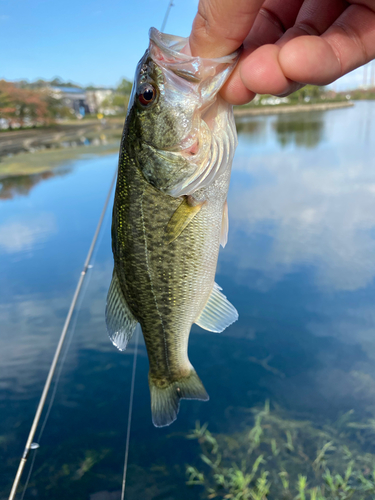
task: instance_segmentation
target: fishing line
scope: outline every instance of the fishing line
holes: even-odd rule
[[[121,500],[124,500],[126,485],[127,472],[130,438],[131,425],[133,406],[134,392],[135,378],[137,361],[138,343],[138,339],[140,327],[138,323],[135,333],[135,347],[133,359],[133,364],[130,395],[129,402],[128,422],[127,429],[125,451],[125,455],[124,464],[122,485]],[[167,22],[170,10],[173,5],[173,0],[170,0],[165,15],[160,32],[164,32],[165,27]]]
[[[134,390],[137,359],[138,345],[138,334],[140,327],[138,323],[135,333],[135,347],[133,359],[133,364],[130,395],[129,402],[128,422],[127,429],[125,451],[125,455],[124,464],[122,485],[121,500],[124,500],[126,485],[127,471],[130,439],[130,435],[132,415],[133,408]],[[172,0],[170,0],[166,12],[161,28],[161,32],[163,32],[165,28],[171,7],[174,5]]]
[[[99,221],[86,258],[63,328],[60,337],[50,369],[44,386],[42,394],[26,444],[14,481],[10,495],[8,500],[14,500],[20,480],[32,446],[34,437],[36,432],[51,384],[67,333],[74,310],[83,284],[98,237],[111,195],[116,178],[117,172],[117,168],[110,186]],[[138,350],[138,327],[135,336],[135,347],[133,359],[133,366],[129,407],[124,466],[121,500],[124,500],[126,482],[130,437],[131,423],[133,404],[137,354]],[[40,432],[38,438],[40,440],[49,416],[56,393],[57,387],[66,357],[73,335],[72,333],[69,341],[58,372],[57,378],[44,421]],[[22,500],[29,482],[36,457],[36,452],[33,458],[22,495]],[[170,10],[173,5],[173,0],[170,0],[162,25],[161,30],[163,32],[167,22]],[[73,334],[77,323],[78,312],[75,317],[75,321],[73,325]],[[79,302],[81,307],[82,301]]]
[[[82,270],[69,309],[59,340],[54,356],[33,421],[26,444],[13,484],[9,498],[9,500],[14,500],[21,477],[32,447],[34,437],[36,432],[52,381],[67,333],[78,298],[90,264],[91,259],[108,205],[115,182],[117,174],[116,168],[104,205]]]
[[[133,406],[134,393],[135,379],[137,360],[138,344],[138,339],[140,326],[138,323],[135,333],[135,343],[133,359],[133,365],[132,374],[130,395],[129,400],[129,404],[128,421],[126,438],[125,455],[122,486],[121,500],[125,500],[124,499],[126,484],[127,472],[129,449],[130,435],[131,425]]]
[[[40,445],[41,439],[51,411],[54,402],[62,372],[76,329],[78,319],[87,290],[93,273],[89,273],[87,278],[84,283],[77,305],[75,309],[74,318],[70,331],[63,355],[61,359],[54,386],[47,410],[37,440],[37,444]],[[101,231],[91,260],[90,269],[95,266],[98,250],[100,248],[108,222],[108,216],[103,226],[103,231]],[[23,500],[27,490],[38,452],[38,449],[35,449],[30,467],[21,496],[21,500]]]

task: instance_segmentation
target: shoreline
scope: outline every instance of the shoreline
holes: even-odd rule
[[[85,144],[92,142],[97,145],[107,143],[114,139],[121,139],[123,118],[116,120],[109,120],[104,123],[97,120],[88,120],[84,122],[59,124],[50,128],[15,130],[0,133],[0,176],[4,171],[4,162],[15,154],[35,152],[39,150],[55,151]],[[355,104],[351,101],[340,101],[340,102],[288,105],[245,107],[234,107],[234,119],[239,119],[254,116],[294,113],[302,113],[351,107]]]
[[[302,112],[319,111],[323,111],[342,108],[351,107],[355,104],[351,101],[339,101],[341,102],[321,103],[309,104],[287,105],[267,106],[247,107],[242,108],[238,107],[234,108],[234,114],[235,118],[240,117],[267,115],[277,114]]]
[[[115,121],[109,121],[104,123],[97,120],[77,123],[56,124],[55,126],[48,128],[18,130],[3,132],[0,135],[0,174],[2,164],[5,159],[21,153],[32,153],[39,150],[58,150],[77,146],[90,144],[92,141],[98,144],[108,142],[114,137],[120,141],[122,130],[122,123]]]

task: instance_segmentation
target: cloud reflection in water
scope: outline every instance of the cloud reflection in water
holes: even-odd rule
[[[55,216],[51,213],[43,213],[29,218],[23,214],[22,218],[10,218],[0,225],[0,254],[4,252],[10,254],[14,253],[31,251],[36,245],[45,241],[52,234],[57,232]]]
[[[259,151],[252,155],[241,155],[235,160],[232,187],[229,198],[230,223],[229,244],[222,256],[224,261],[235,261],[238,279],[242,283],[246,283],[245,271],[257,269],[262,275],[258,283],[248,282],[249,286],[267,289],[290,273],[297,271],[302,266],[310,266],[314,269],[315,283],[320,287],[336,290],[355,290],[371,283],[375,274],[375,171],[369,168],[369,158],[374,156],[374,150],[371,156],[358,145],[354,154],[353,145],[349,142],[346,151],[342,149],[338,154],[333,141],[328,145],[323,143],[313,151],[292,150],[287,152],[279,149]]]

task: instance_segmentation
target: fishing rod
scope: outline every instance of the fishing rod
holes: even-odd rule
[[[167,22],[171,7],[174,6],[173,1],[174,0],[170,0],[162,25],[161,30],[161,32],[164,32],[165,27]]]
[[[33,441],[49,391],[51,384],[57,365],[75,307],[85,278],[103,221],[117,175],[117,170],[116,168],[103,208],[97,227],[95,232],[75,291],[73,297],[60,337],[50,369],[47,377],[39,403],[19,465],[13,484],[9,498],[9,500],[14,500],[21,478],[31,450],[39,448],[38,443],[34,443]],[[138,332],[136,332],[136,341],[133,364],[130,399],[129,404],[128,425],[127,429],[126,442],[125,459],[122,486],[121,500],[123,500],[125,493],[127,470],[132,412],[133,408],[134,386],[138,345]],[[173,5],[173,0],[170,0],[162,25],[161,30],[163,32],[167,22],[170,10]]]
[[[47,397],[56,368],[61,352],[72,316],[88,269],[89,269],[91,259],[98,237],[111,195],[117,175],[117,169],[116,169],[98,223],[79,279],[68,312],[59,340],[55,353],[42,393],[34,418],[20,463],[15,477],[9,498],[9,500],[14,500],[21,478],[31,450],[36,449],[40,446],[33,441]]]

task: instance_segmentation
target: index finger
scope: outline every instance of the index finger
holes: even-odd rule
[[[209,58],[226,56],[240,47],[249,32],[262,5],[265,0],[200,0],[198,8],[198,12],[194,20],[193,25],[192,32],[189,39],[192,55]]]

